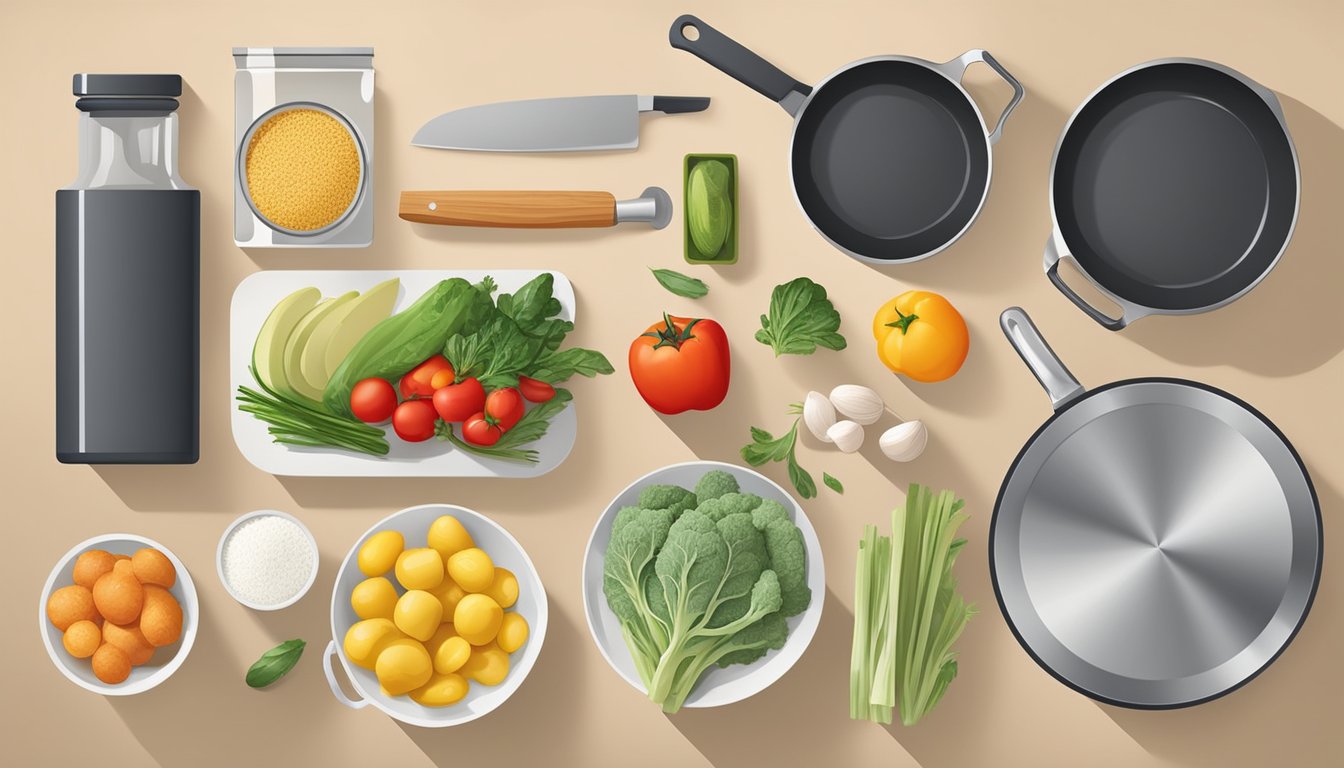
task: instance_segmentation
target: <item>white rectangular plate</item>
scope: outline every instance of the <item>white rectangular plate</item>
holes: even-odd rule
[[[335,449],[309,449],[273,443],[265,422],[238,410],[235,398],[239,384],[257,388],[249,369],[254,342],[263,322],[278,302],[295,291],[312,285],[328,298],[351,290],[362,292],[387,279],[400,278],[400,289],[394,312],[405,308],[441,280],[456,277],[475,283],[489,274],[498,285],[498,293],[511,293],[542,272],[537,270],[498,270],[302,271],[260,271],[243,280],[235,291],[231,307],[230,338],[230,401],[233,435],[240,452],[253,465],[269,473],[282,476],[435,477],[536,477],[552,470],[567,458],[576,437],[577,421],[573,402],[552,419],[546,436],[527,447],[538,450],[540,462],[533,464],[480,457],[455,448],[450,442],[434,439],[421,443],[405,443],[386,426],[391,451],[383,458]],[[560,317],[572,321],[575,317],[575,299],[572,285],[562,273],[554,272],[554,294],[562,306]]]

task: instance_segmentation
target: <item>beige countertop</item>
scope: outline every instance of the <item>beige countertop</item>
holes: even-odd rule
[[[1065,688],[1036,666],[1013,639],[995,604],[984,550],[995,494],[1011,458],[1049,413],[1049,402],[997,330],[1000,310],[1023,305],[1084,385],[1149,374],[1204,380],[1254,403],[1290,437],[1314,477],[1329,536],[1344,499],[1344,325],[1339,321],[1344,267],[1338,248],[1344,192],[1344,101],[1337,50],[1344,14],[1333,0],[1190,2],[583,2],[547,3],[161,2],[122,0],[22,3],[0,4],[0,46],[6,62],[4,225],[6,437],[1,453],[6,532],[1,736],[13,765],[546,765],[1317,766],[1344,752],[1339,716],[1344,608],[1340,568],[1327,560],[1314,610],[1296,641],[1265,674],[1232,695],[1189,710],[1143,713],[1098,704]],[[576,384],[580,438],[565,465],[538,480],[274,478],[250,466],[229,433],[228,306],[235,285],[261,268],[555,268],[574,280],[581,319],[572,341],[604,350],[618,369],[612,376]],[[804,441],[799,460],[844,480],[844,497],[826,491],[805,506],[823,542],[828,581],[822,625],[806,656],[772,688],[734,707],[664,716],[605,664],[585,629],[578,574],[594,518],[615,493],[646,470],[695,457],[735,461],[749,424],[780,427],[785,403],[845,381],[875,386],[898,414],[927,421],[933,441],[913,465],[889,464],[873,450],[845,456]],[[1119,335],[1102,330],[1070,305],[1041,275],[1050,155],[1069,113],[1101,82],[1135,63],[1173,54],[1209,58],[1240,70],[1280,93],[1302,165],[1302,208],[1296,235],[1281,264],[1258,288],[1228,308],[1200,316],[1146,319]],[[201,462],[187,467],[65,467],[54,460],[52,191],[75,177],[77,120],[69,79],[79,72],[181,72],[187,85],[180,110],[183,177],[202,190]],[[874,269],[842,256],[814,233],[792,200],[786,163],[791,121],[777,106],[666,42],[670,21],[692,11],[808,83],[861,56],[894,52],[943,61],[973,46],[992,50],[1029,92],[995,149],[993,189],[976,226],[944,254],[910,266]],[[526,546],[548,587],[552,622],[536,669],[502,710],[466,726],[438,731],[403,727],[374,710],[350,711],[333,700],[320,670],[333,576],[358,534],[391,511],[432,500],[462,504],[494,517]],[[232,244],[233,45],[374,45],[377,76],[376,244],[364,250],[241,251]],[[935,713],[914,729],[848,721],[846,700],[855,548],[864,523],[885,521],[910,480],[954,488],[967,499],[969,546],[958,567],[963,592],[982,609],[960,641],[960,675]],[[197,579],[202,611],[198,642],[179,673],[149,694],[103,699],[72,686],[48,662],[32,618],[44,578],[61,552],[93,534],[118,531],[146,534],[174,549]],[[733,267],[686,268],[679,226],[551,233],[430,229],[396,219],[397,191],[406,188],[596,188],[627,197],[659,184],[678,196],[685,152],[736,152],[741,166],[741,262]],[[629,92],[713,96],[707,113],[645,119],[638,152],[521,157],[412,149],[408,139],[426,119],[460,106],[515,98]],[[731,395],[717,411],[662,418],[646,408],[627,378],[625,347],[663,309],[707,313],[727,326],[735,357]],[[251,612],[229,599],[214,573],[215,544],[227,522],[259,507],[286,510],[304,519],[319,541],[322,569],[309,596],[275,615]],[[868,325],[877,304],[911,287],[947,294],[970,323],[971,356],[958,377],[937,385],[916,385],[888,374],[875,358]],[[772,286],[804,273],[826,284],[842,314],[849,350],[781,360],[751,338]],[[296,670],[270,691],[251,691],[242,672],[267,647],[296,636],[311,644]],[[667,295],[646,273],[649,265],[682,269],[708,281],[712,294],[696,304]],[[971,92],[995,115],[1007,91],[984,67],[970,77]]]

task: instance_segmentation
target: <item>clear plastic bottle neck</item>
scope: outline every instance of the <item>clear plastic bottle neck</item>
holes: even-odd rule
[[[127,115],[111,115],[85,112],[80,115],[79,140],[80,144],[79,175],[69,189],[190,189],[178,174],[178,122],[176,113]]]

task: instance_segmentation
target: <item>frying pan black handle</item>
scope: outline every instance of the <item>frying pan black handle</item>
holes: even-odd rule
[[[693,15],[688,14],[677,17],[669,30],[669,40],[672,47],[690,52],[725,73],[780,104],[791,114],[796,114],[804,99],[811,91],[810,87],[801,83],[740,44],[719,32]],[[688,34],[696,35],[694,40]]]

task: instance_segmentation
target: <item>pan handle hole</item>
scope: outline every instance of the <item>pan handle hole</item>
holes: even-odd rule
[[[683,38],[692,42],[697,41],[700,37],[700,32],[694,24],[685,24],[680,28],[680,32]]]

